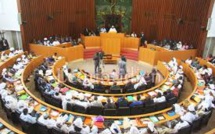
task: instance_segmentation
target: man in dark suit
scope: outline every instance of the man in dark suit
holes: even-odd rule
[[[3,51],[9,49],[9,45],[7,40],[3,37],[2,38],[0,42],[0,51]]]
[[[126,97],[122,97],[118,99],[117,102],[118,107],[127,107],[128,105],[128,101],[124,98]]]
[[[141,41],[141,46],[144,46],[145,42],[145,36],[143,32],[142,31],[140,35]]]
[[[97,73],[99,68],[101,67],[99,67],[100,65],[100,57],[98,51],[94,56],[93,61],[94,59],[94,63],[95,69],[94,68],[95,71],[95,75]]]

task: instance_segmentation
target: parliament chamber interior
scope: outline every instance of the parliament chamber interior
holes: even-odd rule
[[[215,0],[60,0],[0,0],[0,105],[0,134],[215,134],[215,115],[213,110],[215,106]]]

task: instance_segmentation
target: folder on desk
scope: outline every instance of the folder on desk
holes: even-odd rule
[[[28,94],[21,94],[23,95],[19,96],[19,100],[26,100],[28,98]]]
[[[176,113],[174,111],[170,111],[166,113],[170,116],[174,116]]]
[[[198,96],[194,94],[191,98],[193,100],[198,103],[201,101],[201,98]]]
[[[155,123],[159,121],[157,117],[155,116],[151,116],[149,117],[152,122]]]
[[[47,107],[43,106],[41,106],[40,109],[41,112],[45,112],[47,109]]]
[[[158,115],[157,117],[159,121],[164,120],[165,120],[165,117],[162,115]]]
[[[133,96],[127,96],[127,100],[129,101],[133,101],[134,100]]]
[[[74,118],[75,117],[71,114],[69,114],[69,115],[66,122],[71,123],[73,122]]]

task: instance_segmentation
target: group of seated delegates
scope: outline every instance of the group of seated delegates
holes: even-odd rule
[[[56,82],[53,77],[52,74],[47,72],[51,72],[50,67],[46,64],[45,66],[44,62],[35,72],[35,81],[36,87],[38,87],[44,95],[50,96],[54,98],[62,101],[62,108],[66,110],[67,109],[67,105],[68,103],[78,105],[83,107],[87,110],[88,108],[92,106],[96,106],[105,108],[110,107],[110,108],[127,107],[131,107],[140,105],[161,103],[163,102],[167,102],[174,97],[178,98],[180,90],[182,89],[183,83],[183,71],[181,67],[180,67],[176,70],[170,75],[174,75],[175,79],[173,80],[169,80],[174,84],[168,89],[162,90],[158,89],[154,90],[157,92],[156,95],[152,95],[152,97],[148,97],[137,95],[136,99],[132,101],[127,101],[127,97],[123,96],[118,98],[118,99],[115,103],[113,99],[114,98],[110,98],[102,96],[95,96],[88,93],[84,94],[71,89],[68,93],[69,89],[68,88],[61,84],[55,84]],[[173,65],[169,63],[170,69],[172,72],[171,68],[175,68],[173,66],[177,65],[177,63],[174,63]],[[44,72],[45,73],[41,73],[39,72]],[[42,70],[44,71],[39,71]],[[48,79],[45,78],[47,77]],[[115,86],[117,85],[112,85]],[[105,103],[104,101],[105,98]]]
[[[210,55],[206,58],[206,60],[214,65],[215,65],[215,56],[212,55],[212,54],[208,54]]]
[[[3,62],[8,59],[18,54],[23,52],[23,50],[15,50],[12,46],[9,50],[11,51],[7,54],[4,52],[1,53],[0,61]]]
[[[47,46],[54,46],[65,43],[70,43],[75,46],[76,44],[77,46],[80,42],[80,40],[77,41],[70,36],[63,37],[61,36],[62,37],[56,36],[51,36],[49,37],[45,37],[45,38],[41,40],[37,40],[35,39],[34,38],[33,43]]]
[[[6,40],[3,36],[0,40],[0,51],[4,51],[9,49],[9,45],[7,39]]]
[[[84,36],[98,36],[99,34],[99,29],[97,29],[94,31],[87,28],[86,27],[82,33]]]
[[[82,134],[112,134],[117,133],[119,134],[123,132],[117,123],[113,123],[100,132],[99,131],[98,127],[94,125],[90,128],[90,126],[84,125],[83,121],[81,117],[76,117],[72,123],[73,124],[68,124],[67,122],[70,114],[62,113],[55,119],[52,118],[49,114],[45,112],[41,114],[35,111],[34,108],[38,103],[33,99],[29,96],[25,99],[24,100],[19,98],[18,92],[23,90],[24,87],[21,83],[20,78],[21,74],[17,75],[16,73],[11,74],[13,79],[13,83],[12,81],[7,81],[7,77],[6,79],[4,76],[11,73],[9,68],[8,70],[4,71],[3,78],[2,82],[0,84],[0,94],[1,100],[6,109],[10,109],[12,113],[13,113],[17,112],[19,116],[20,119],[25,122],[34,125],[33,129],[34,133],[38,132],[37,125],[35,124],[41,124],[47,127],[51,134],[51,129],[54,128],[68,134],[73,134],[74,132],[78,132]],[[148,132],[152,133],[156,132],[155,126],[152,122],[148,122],[147,128],[143,128],[139,130],[137,130],[144,134]],[[26,56],[22,56],[22,60],[18,59],[17,62],[23,62],[30,61],[31,60],[28,55]],[[138,129],[132,125],[131,128],[128,132],[128,134],[133,134],[133,132]],[[103,117],[98,116],[94,118],[95,121],[99,120],[103,120],[104,121]],[[26,64],[23,64],[23,66],[19,68],[23,71],[23,69]],[[93,103],[97,105],[97,101],[93,101],[95,102]],[[129,122],[127,118],[127,122],[129,125]]]
[[[113,79],[113,83],[114,84],[109,87],[103,85],[101,81],[98,80],[97,82],[93,83],[90,80],[86,75],[87,74],[82,74],[84,75],[84,79],[83,81],[78,78],[77,77],[74,72],[77,72],[74,70],[79,70],[77,69],[73,70],[73,72],[70,68],[66,69],[65,67],[64,72],[65,76],[67,81],[73,86],[77,86],[78,87],[83,86],[84,89],[93,91],[98,92],[111,93],[111,91],[120,91],[121,93],[132,92],[143,90],[145,89],[144,86],[149,85],[148,88],[149,88],[155,85],[156,79],[156,74],[157,72],[154,68],[149,74],[147,73],[142,73],[137,75],[134,83],[131,78],[124,86],[117,85],[116,81],[114,81],[115,80],[120,77],[119,76],[114,68],[110,74],[109,77],[112,81]]]
[[[200,118],[203,118],[203,116],[209,114],[215,107],[215,80],[213,75],[212,77],[212,73],[204,73],[208,71],[204,66],[202,66],[198,63],[197,63],[196,59],[189,58],[184,62],[187,64],[192,68],[195,73],[196,77],[198,78],[198,82],[205,83],[202,85],[205,85],[203,90],[203,94],[199,94],[199,96],[198,96],[201,100],[196,107],[192,103],[187,106],[189,107],[186,108],[177,104],[175,104],[173,105],[173,109],[175,112],[176,113],[180,115],[180,119],[167,122],[166,125],[162,126],[159,126],[157,130],[158,130],[159,133],[177,133],[178,130],[184,127],[192,125],[192,123]],[[204,76],[207,75],[207,77]]]
[[[68,114],[63,113],[55,119],[52,119],[47,113],[43,114],[35,113],[33,109],[34,109],[35,100],[33,100],[30,96],[24,100],[18,99],[17,92],[23,89],[23,85],[21,84],[20,77],[21,74],[17,75],[16,73],[10,73],[10,69],[8,69],[1,75],[10,75],[14,82],[8,81],[4,76],[0,86],[0,91],[1,99],[5,107],[9,109],[13,112],[19,112],[20,117],[23,121],[28,122],[33,124],[37,122],[43,124],[49,128],[49,129],[54,128],[64,131],[65,133],[80,132],[84,134],[86,133],[97,134],[99,130],[96,126],[91,127],[83,125],[83,121],[81,118],[77,117],[72,124],[66,124]],[[151,122],[147,123],[147,128],[137,128],[134,124],[129,126],[128,134],[155,134],[159,133],[172,132],[172,133],[176,132],[183,127],[189,125],[196,119],[200,116],[208,113],[211,108],[215,108],[213,103],[214,101],[215,91],[214,80],[210,74],[213,84],[207,82],[204,91],[204,95],[201,96],[202,100],[200,104],[196,108],[191,104],[186,108],[177,104],[174,104],[173,109],[175,112],[181,116],[180,119],[174,120],[169,122],[165,125],[160,126],[156,126]],[[122,133],[122,131],[117,123],[112,123],[110,126],[100,132],[100,134],[107,134]],[[176,60],[171,60],[167,65],[171,68],[177,65]],[[122,107],[127,103],[123,97],[118,102]],[[114,106],[109,99],[105,107],[114,107]],[[181,72],[181,67],[178,67],[178,70],[173,70],[175,71],[171,74]],[[27,55],[23,60],[17,62],[25,62],[27,58],[30,61],[30,57],[29,59]],[[200,73],[198,68],[191,65],[195,71]],[[153,100],[149,99],[150,103]],[[22,68],[20,69],[24,68],[24,63]],[[123,120],[129,120],[128,118]],[[95,103],[97,103],[95,98]],[[180,81],[182,80],[177,80]],[[138,99],[139,101],[139,96]],[[137,102],[140,103],[142,102]]]
[[[182,43],[181,41],[176,42],[178,41],[165,39],[159,43],[158,41],[154,40],[153,39],[152,44],[160,46],[165,48],[169,50],[184,50],[193,49],[194,48],[192,44],[190,45],[186,43]]]

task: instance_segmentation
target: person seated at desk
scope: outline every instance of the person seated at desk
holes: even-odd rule
[[[118,76],[115,69],[113,69],[109,77],[111,78],[109,79],[117,79],[118,77]]]
[[[82,83],[85,89],[90,88],[91,90],[94,89],[94,85],[93,85],[91,81],[90,83],[90,81],[86,76],[85,79],[83,81],[83,83]]]
[[[109,99],[108,97],[107,102],[104,107],[106,108],[104,109],[115,109],[116,107],[115,103],[111,103],[110,97]]]
[[[134,89],[137,90],[140,86],[147,85],[146,81],[143,74],[142,74],[140,78],[139,82],[134,85]]]
[[[195,113],[196,109],[195,108],[192,104],[188,106],[187,111],[185,114],[180,117],[180,118],[182,121],[186,121],[191,124],[194,123],[192,122],[198,118],[198,116],[196,112]]]
[[[186,60],[185,61],[186,64],[191,65],[192,61],[193,61],[193,57],[192,56]]]
[[[123,91],[124,93],[129,92],[135,91],[134,88],[134,86],[132,82],[131,81],[130,79],[127,84],[124,86]]]
[[[54,127],[56,127],[56,122],[53,118],[52,120],[46,112],[45,114],[41,115],[38,119],[38,123],[43,124],[41,125],[47,126],[48,129],[50,129]]]
[[[177,49],[180,50],[182,49],[182,42],[180,40],[177,44]]]
[[[77,78],[72,72],[70,68],[68,70],[67,79],[69,83],[76,85],[78,82]]]
[[[110,88],[110,92],[116,92],[114,91],[118,92],[117,91],[121,92],[121,89],[119,85],[118,86],[116,82],[114,82],[112,86]]]
[[[137,95],[137,100],[132,102],[129,106],[132,107],[139,106],[143,105],[143,101],[139,99],[141,99],[141,96],[139,95]]]
[[[8,55],[4,52],[2,52],[1,55],[1,61],[4,62],[8,57]]]
[[[128,102],[125,98],[124,96],[122,97],[120,97],[117,101],[118,108],[119,107],[127,107],[128,106]]]
[[[60,42],[56,37],[52,44],[54,46],[61,44],[60,43]]]
[[[100,81],[94,84],[94,87],[93,91],[100,92],[105,92],[104,86],[102,85]]]
[[[157,94],[157,95],[158,96],[153,99],[155,103],[161,103],[166,101],[166,99],[164,95],[163,97],[159,91]]]
[[[52,96],[57,99],[62,99],[62,97],[63,97],[61,93],[57,92]]]
[[[97,96],[95,96],[94,99],[90,104],[90,106],[100,107],[104,107],[103,106],[101,102],[100,100],[99,102]]]
[[[173,98],[174,97],[176,96],[172,93],[172,91],[171,90],[167,90],[167,91],[162,94],[165,96],[165,97],[167,101]]]
[[[131,35],[131,37],[137,37],[137,34],[134,32],[132,32]]]
[[[22,113],[20,115],[20,119],[24,121],[29,123],[34,124],[36,123],[36,117],[34,117],[29,114],[28,113],[28,109],[24,109]]]
[[[106,33],[107,31],[105,27],[102,27],[100,30],[101,33]]]
[[[115,27],[113,26],[109,29],[109,33],[117,33],[117,31]]]

